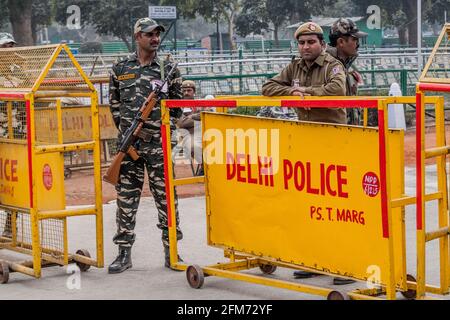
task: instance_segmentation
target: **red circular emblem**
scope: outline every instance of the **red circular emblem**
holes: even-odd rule
[[[380,182],[378,177],[375,173],[371,172],[369,172],[364,175],[362,183],[364,193],[370,197],[374,197],[377,196],[380,190]]]
[[[53,184],[53,179],[51,167],[47,164],[45,164],[43,170],[43,182],[46,189],[49,190],[52,188]]]

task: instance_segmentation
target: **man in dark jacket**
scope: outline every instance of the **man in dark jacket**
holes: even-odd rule
[[[362,83],[362,77],[357,71],[352,68],[352,65],[358,56],[359,40],[367,36],[367,33],[359,31],[352,19],[340,18],[332,25],[329,36],[330,44],[327,49],[327,52],[342,63],[345,67],[347,92],[347,96],[356,96],[358,84]],[[347,109],[347,123],[353,125],[359,125],[361,120],[360,110],[356,108],[351,109]]]

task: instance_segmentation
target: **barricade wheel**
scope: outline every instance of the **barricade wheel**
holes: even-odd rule
[[[332,291],[328,294],[327,299],[328,300],[350,300],[350,297],[345,293],[338,291]]]
[[[277,267],[269,264],[263,264],[259,266],[260,270],[265,274],[269,274],[268,275],[272,274],[276,271]]]
[[[77,261],[76,264],[80,269],[80,271],[85,272],[89,270],[91,266],[92,265],[82,263]],[[76,254],[86,257],[90,258],[91,257],[90,253],[87,250],[83,249],[78,249],[80,250],[76,251]]]
[[[8,283],[9,279],[9,265],[5,262],[0,262],[0,284],[4,284]]]
[[[416,293],[417,293],[415,289],[409,289],[406,291],[401,292],[402,296],[409,300],[412,300],[416,298]],[[407,274],[407,281],[416,282],[416,281],[415,277],[409,274]]]
[[[195,289],[198,289],[202,287],[204,283],[204,275],[203,271],[201,267],[197,265],[192,265],[187,268],[186,272],[187,280],[190,286]]]

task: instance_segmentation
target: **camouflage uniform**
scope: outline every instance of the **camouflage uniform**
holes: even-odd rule
[[[333,24],[330,31],[330,45],[327,49],[327,52],[344,65],[346,74],[347,96],[357,96],[358,85],[361,80],[361,77],[357,71],[352,68],[352,65],[359,55],[357,54],[353,56],[349,57],[345,60],[339,57],[337,48],[336,47],[336,42],[339,37],[350,35],[359,39],[367,36],[369,34],[359,31],[354,23],[351,19],[341,18],[336,21]],[[361,125],[361,109],[357,108],[349,108],[347,111],[347,124],[356,125]]]
[[[116,214],[117,232],[113,239],[114,243],[124,247],[131,247],[135,240],[134,228],[136,223],[136,215],[144,182],[145,167],[148,174],[150,190],[154,198],[158,212],[158,228],[162,230],[162,240],[164,245],[168,247],[168,226],[164,171],[164,161],[161,137],[161,111],[160,104],[157,104],[151,113],[142,130],[147,137],[139,140],[137,148],[140,158],[135,162],[128,155],[122,163],[119,184],[115,187],[118,193],[117,204],[118,208]],[[155,83],[161,84],[161,73],[167,74],[171,70],[173,63],[167,60],[163,61],[156,57],[149,65],[141,66],[136,53],[116,62],[113,66],[110,81],[110,107],[114,121],[119,131],[119,142],[123,134],[131,124],[135,115],[141,107],[148,96],[152,91]],[[180,71],[176,70],[169,82],[167,90],[161,94],[163,99],[182,99]],[[182,109],[170,109],[171,121],[171,130],[175,129],[175,123],[182,113]],[[182,233],[179,227],[178,206],[177,196],[175,192],[176,223],[178,240],[182,239]]]

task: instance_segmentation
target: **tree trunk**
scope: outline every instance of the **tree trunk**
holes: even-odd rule
[[[33,35],[31,23],[32,19],[32,6],[33,0],[23,0],[19,1],[15,0],[8,0],[8,7],[10,15],[10,21],[12,25],[13,34],[15,39],[19,46],[32,46],[34,43],[32,34]]]
[[[37,25],[33,20],[31,24],[32,31],[32,35],[33,43],[36,44],[37,44],[37,34],[38,30],[37,29]]]
[[[228,23],[228,27],[230,46],[230,50],[234,50],[236,49],[236,45],[234,41],[234,13],[230,13],[232,14],[229,16],[227,16]]]
[[[407,36],[407,29],[403,27],[402,28],[398,28],[399,37],[399,41],[400,45],[407,45],[408,41]]]
[[[120,39],[121,37],[121,39],[126,45],[129,52],[132,52],[133,49],[131,43],[128,41],[127,36],[126,34],[121,34]],[[134,39],[131,40],[134,41]]]
[[[405,11],[407,18],[408,21],[412,21],[408,26],[408,42],[411,47],[417,47],[418,45],[417,38],[418,34],[417,21],[417,1],[411,0],[406,0],[404,1],[405,7]]]
[[[274,24],[274,37],[275,47],[278,48],[279,48],[279,38],[278,34],[279,26],[276,24]]]

